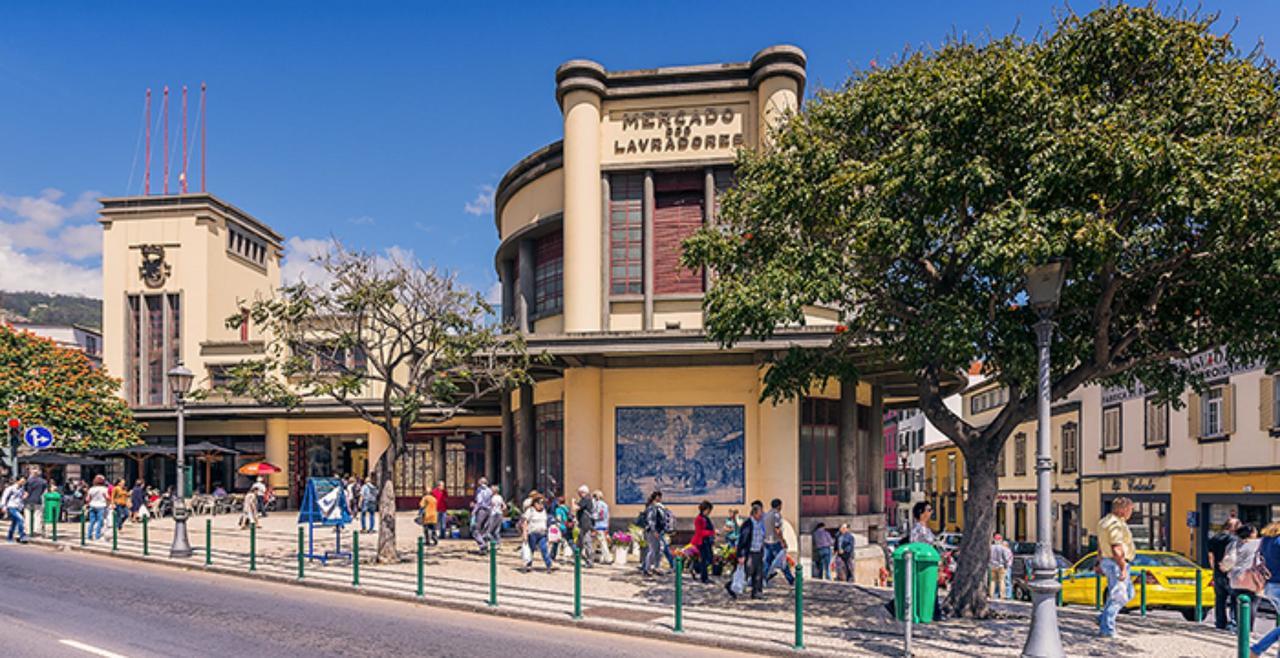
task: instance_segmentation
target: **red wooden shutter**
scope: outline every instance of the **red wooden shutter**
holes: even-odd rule
[[[701,269],[685,269],[680,263],[682,252],[682,243],[703,225],[703,193],[699,191],[682,191],[657,195],[654,213],[654,294],[702,293],[703,289],[703,277]]]

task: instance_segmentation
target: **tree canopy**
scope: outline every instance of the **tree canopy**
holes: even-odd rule
[[[0,323],[0,418],[17,417],[27,426],[42,425],[54,432],[55,448],[69,452],[125,447],[139,442],[144,426],[134,420],[130,409],[119,395],[120,381],[93,367],[85,354],[79,351],[60,347],[52,340]]]
[[[1085,383],[1143,384],[1167,400],[1202,382],[1183,359],[1208,349],[1225,348],[1231,360],[1280,362],[1280,80],[1271,60],[1238,50],[1228,35],[1214,32],[1214,17],[1119,4],[1081,15],[1065,14],[1053,30],[1034,40],[1010,36],[977,43],[956,38],[933,50],[909,53],[892,66],[856,72],[840,89],[821,92],[773,135],[771,148],[740,153],[736,187],[723,199],[722,222],[686,242],[686,263],[711,267],[718,276],[705,301],[710,334],[723,343],[770,334],[778,324],[802,322],[805,305],[824,304],[839,308],[845,328],[825,351],[792,351],[769,365],[766,390],[774,396],[798,395],[813,379],[857,374],[849,355],[856,349],[875,347],[916,377],[920,403],[929,420],[964,451],[971,482],[960,581],[950,600],[959,611],[985,613],[982,552],[991,531],[994,461],[1012,429],[1035,413],[1035,314],[1026,304],[1024,272],[1051,259],[1067,260],[1052,361],[1052,396],[1058,400]],[[943,375],[964,370],[976,358],[1009,392],[1009,405],[986,427],[973,427],[942,404]]]

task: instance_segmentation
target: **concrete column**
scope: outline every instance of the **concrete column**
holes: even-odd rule
[[[503,323],[510,323],[515,321],[515,300],[516,296],[515,281],[515,262],[511,259],[501,261],[500,269],[501,297],[501,318]]]
[[[653,329],[654,295],[654,215],[656,198],[654,186],[653,172],[649,170],[644,172],[642,211],[642,278],[643,296],[642,329],[649,330]]]
[[[383,427],[376,425],[370,425],[368,435],[368,451],[367,472],[366,477],[375,473],[378,461],[390,446],[391,440],[389,435]]]
[[[716,200],[716,190],[714,168],[706,167],[704,177],[704,198],[703,221],[704,227],[711,225],[714,221],[714,216]],[[709,268],[703,268],[702,277],[703,289],[704,293],[710,289]],[[704,327],[705,325],[705,308],[704,310]]]
[[[793,46],[782,45],[764,49],[753,56],[751,64],[752,74],[751,83],[757,94],[758,112],[758,122],[755,127],[760,145],[767,146],[770,140],[768,136],[770,129],[778,126],[785,115],[798,109],[806,77],[805,71],[806,59],[803,51]]]
[[[870,433],[869,452],[867,456],[871,468],[870,475],[871,482],[870,490],[871,494],[870,507],[872,513],[883,514],[885,505],[885,439],[883,433],[884,426],[883,417],[883,389],[878,386],[872,386],[872,393],[871,417],[869,427]]]
[[[268,480],[273,492],[284,500],[288,500],[290,478],[288,453],[289,447],[288,420],[284,418],[267,418],[265,425],[265,455],[266,461],[280,468],[281,472],[268,475]]]
[[[502,491],[514,496],[515,462],[515,419],[513,415],[511,400],[512,391],[503,391],[500,396],[500,412],[502,425],[501,448],[501,471],[499,479],[502,487]]]
[[[441,436],[435,436],[432,440],[433,460],[433,475],[434,483],[443,481],[445,478],[444,447],[445,439]]]
[[[573,421],[564,423],[563,432],[564,468],[562,488],[564,492],[574,492],[579,485],[586,484],[592,489],[604,489],[605,477],[603,465],[606,446],[611,446],[612,442],[604,433],[602,414],[602,369],[597,367],[567,368],[564,372],[564,391],[563,404],[564,418]]]
[[[858,513],[857,499],[858,488],[858,409],[856,392],[857,380],[847,380],[841,382],[838,452],[840,481],[839,496],[839,511],[841,515],[854,515]]]
[[[610,183],[608,174],[601,174],[601,205],[600,209],[602,220],[600,236],[601,262],[601,308],[600,329],[606,331],[610,330],[610,318],[611,308],[610,299],[611,265],[610,261],[611,257],[610,240],[611,236],[609,207],[610,201]]]
[[[515,419],[517,431],[516,448],[516,491],[512,493],[520,499],[535,485],[535,420],[532,384],[524,384],[519,387],[519,407]]]
[[[494,435],[490,432],[484,432],[484,447],[485,453],[484,462],[485,464],[484,469],[485,477],[492,483],[500,483],[500,475],[497,468],[496,454],[497,442]]]
[[[532,318],[534,311],[534,267],[535,263],[534,246],[534,241],[529,239],[522,239],[518,247],[518,288],[516,304],[516,323],[521,332],[528,333],[532,332]]]
[[[603,228],[601,191],[600,142],[601,96],[592,90],[576,89],[565,94],[561,102],[564,118],[563,166],[565,191],[564,200],[564,328],[566,332],[600,331],[602,290],[601,286],[602,252],[600,247]]]

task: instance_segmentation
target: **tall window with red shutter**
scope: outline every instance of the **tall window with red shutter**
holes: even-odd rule
[[[703,292],[703,277],[701,269],[684,268],[681,263],[682,242],[703,226],[705,190],[705,179],[703,170],[665,173],[655,174],[655,202],[653,226],[654,252],[654,291],[655,295],[694,294]]]

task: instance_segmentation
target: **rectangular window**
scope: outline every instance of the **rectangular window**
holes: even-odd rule
[[[1014,475],[1019,476],[1027,475],[1027,435],[1024,433],[1020,433],[1014,436]]]
[[[540,491],[554,491],[562,493],[566,492],[563,479],[564,461],[563,439],[564,435],[563,422],[563,402],[557,401],[535,405],[535,434],[538,475],[538,487]]]
[[[146,371],[147,375],[146,404],[158,406],[165,404],[165,326],[164,309],[162,297],[158,295],[146,295],[144,301],[146,316]]]
[[[560,312],[563,306],[563,234],[558,232],[535,240],[534,287],[535,291],[534,314],[543,315]]]
[[[705,182],[703,171],[663,173],[654,176],[655,202],[653,224],[654,294],[700,294],[703,290],[703,278],[701,269],[689,269],[681,266],[682,242],[702,227],[704,218]]]
[[[936,481],[938,472],[937,465],[937,457],[932,455],[929,459],[928,470],[926,480],[926,489],[931,492],[937,490],[938,488]]]
[[[167,309],[168,317],[166,318],[168,326],[167,347],[167,362],[166,371],[176,366],[181,360],[181,354],[180,349],[182,337],[181,328],[181,316],[180,295],[170,293],[167,297]],[[166,383],[165,388],[169,389]]]
[[[975,414],[999,407],[1006,403],[1008,394],[1007,389],[1003,388],[998,388],[973,395],[970,400],[970,413]]]
[[[208,371],[209,385],[211,389],[224,389],[229,386],[232,378],[231,371],[232,366],[229,364],[210,364],[206,366]]]
[[[830,399],[806,397],[801,400],[800,435],[800,498],[801,513],[805,515],[820,515],[833,514],[838,511],[839,483],[838,439],[839,431],[839,401]]]
[[[1144,402],[1144,416],[1145,420],[1144,447],[1160,447],[1167,446],[1169,442],[1169,406],[1164,404],[1156,404],[1153,398],[1146,398]]]
[[[610,272],[610,292],[615,295],[638,294],[643,293],[643,188],[644,176],[639,174],[613,175],[610,180],[610,214],[609,218],[610,244],[609,264]]]
[[[1204,395],[1202,403],[1202,436],[1206,438],[1215,438],[1226,434],[1224,419],[1225,415],[1224,392],[1224,387],[1219,386],[1211,389]]]
[[[1002,502],[996,502],[996,532],[1003,536],[1007,536],[1007,506]]]
[[[1271,385],[1272,397],[1270,403],[1272,410],[1272,415],[1268,429],[1280,427],[1280,375],[1276,375],[1271,377],[1272,387]]]
[[[1079,429],[1077,424],[1072,421],[1063,425],[1061,434],[1062,452],[1062,473],[1073,473],[1077,471],[1079,466]]]
[[[246,308],[241,308],[241,317],[239,329],[239,337],[241,342],[246,342],[249,340],[250,318],[250,311]]]
[[[997,477],[1005,477],[1007,473],[1007,458],[1008,448],[1007,445],[1002,447],[999,456],[997,466]]]
[[[957,477],[957,466],[956,457],[953,453],[948,456],[948,463],[947,480],[944,488],[948,493],[959,490],[960,486]]]
[[[1027,537],[1027,505],[1023,502],[1018,502],[1014,504],[1014,537],[1015,541],[1026,541]]]
[[[142,336],[142,329],[140,305],[140,295],[129,295],[127,299],[126,371],[125,378],[126,397],[130,405],[136,406],[141,404],[141,384],[142,378],[140,369],[142,348],[141,344]]]
[[[433,460],[434,456],[433,443],[429,442],[407,442],[395,463],[397,478],[395,482],[397,497],[411,497],[419,500],[434,486]]]
[[[182,322],[179,294],[127,295],[126,304],[126,347],[125,395],[130,404],[136,406],[163,406],[172,400],[165,373],[181,361]]]
[[[266,243],[255,236],[251,235],[249,231],[232,223],[228,223],[228,240],[227,251],[260,266],[265,266],[267,251]]]
[[[1102,414],[1102,452],[1116,452],[1122,450],[1122,417],[1120,405],[1104,408]]]

